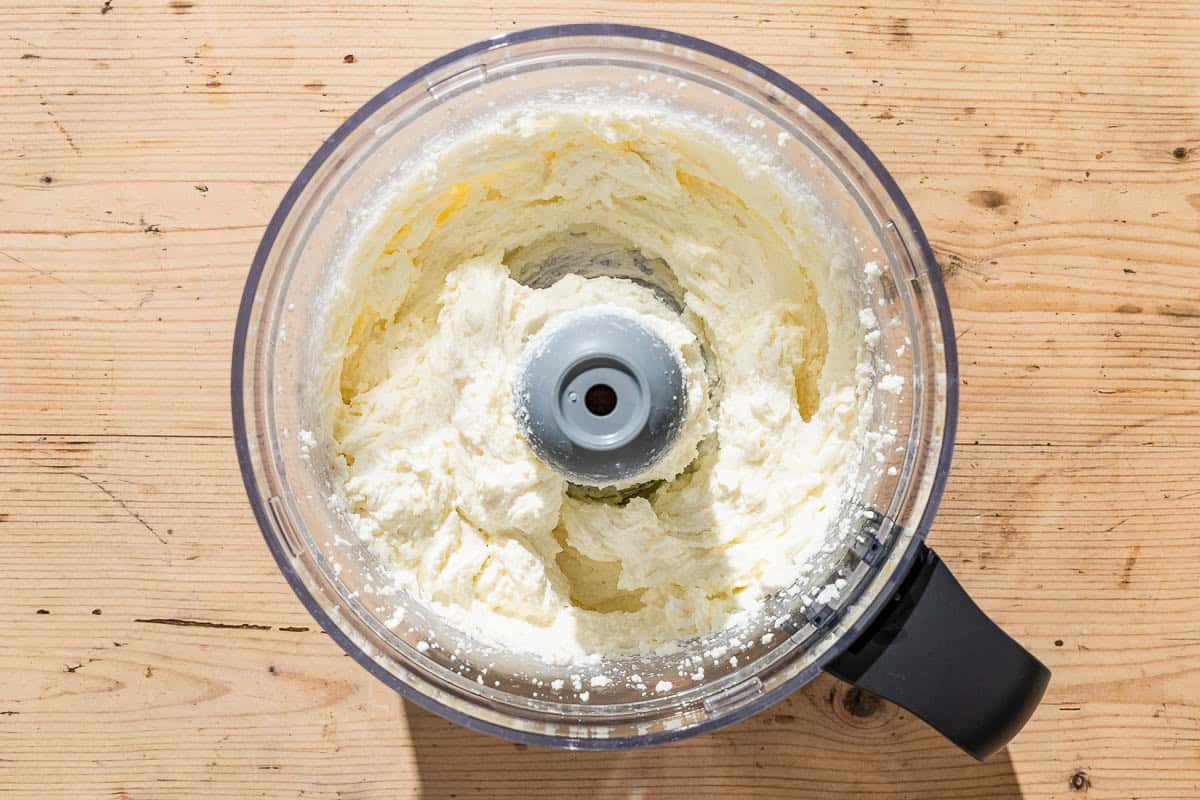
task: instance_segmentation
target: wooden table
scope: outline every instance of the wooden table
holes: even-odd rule
[[[256,0],[19,0],[0,11],[0,617],[0,795],[33,798],[447,798],[600,796],[618,798],[1200,798],[1200,253],[1200,4],[1190,2],[893,2],[876,10],[851,2],[619,2],[560,12],[543,3],[260,2]],[[1055,671],[1045,703],[1009,750],[980,766],[889,703],[846,703],[846,687],[825,677],[752,721],[671,747],[612,754],[569,754],[527,748],[469,733],[406,704],[340,652],[307,616],[270,560],[244,497],[231,438],[227,377],[235,312],[252,253],[269,215],[303,162],[344,117],[389,82],[440,53],[497,32],[584,19],[673,27],[747,53],[804,84],[855,128],[888,165],[921,216],[945,271],[958,326],[963,380],[958,450],[946,498],[930,539],[982,606]]]

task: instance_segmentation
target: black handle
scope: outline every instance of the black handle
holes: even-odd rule
[[[935,552],[923,546],[923,551],[891,603],[847,651],[827,666],[830,673],[890,700],[922,718],[959,747],[980,761],[1001,748],[1017,733],[1034,712],[1048,685],[1050,672],[1044,665],[1001,630],[976,606]]]

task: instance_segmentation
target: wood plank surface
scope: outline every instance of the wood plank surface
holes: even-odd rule
[[[193,0],[15,1],[0,10],[0,617],[0,796],[28,798],[687,798],[1200,798],[1200,59],[1200,4],[1193,2],[827,2],[816,4],[752,2],[428,3]],[[702,36],[766,62],[814,92],[857,130],[894,173],[924,223],[945,271],[958,329],[963,381],[958,451],[946,498],[930,539],[984,609],[1055,671],[1047,698],[1027,728],[999,757],[977,765],[905,712],[823,678],[751,721],[678,745],[616,754],[570,754],[517,746],[467,732],[406,704],[341,653],[304,612],[271,562],[244,497],[229,428],[228,369],[234,316],[251,255],[268,217],[306,158],[349,113],[389,82],[443,52],[497,32],[586,19],[654,25]]]

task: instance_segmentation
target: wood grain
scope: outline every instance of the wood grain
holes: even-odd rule
[[[1200,798],[1200,87],[1200,7],[1195,2],[897,3],[613,2],[553,10],[548,4],[91,0],[48,4],[19,0],[0,12],[0,537],[0,675],[0,793],[10,797],[185,798],[563,797]],[[491,33],[580,19],[658,25],[705,37],[758,58],[815,92],[865,138],[895,175],[924,222],[946,274],[958,330],[964,394],[955,467],[931,540],[982,606],[1055,671],[1048,697],[1030,725],[1000,757],[978,766],[905,712],[824,678],[759,717],[714,735],[659,749],[603,755],[530,750],[466,732],[406,704],[354,664],[310,620],[276,571],[247,507],[233,453],[228,410],[228,364],[236,305],[257,238],[291,178],[333,127],[380,88],[428,59]]]

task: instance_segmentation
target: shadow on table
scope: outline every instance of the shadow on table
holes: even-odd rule
[[[605,753],[572,753],[515,744],[468,731],[405,702],[404,713],[417,763],[423,799],[611,797],[632,800],[672,798],[877,798],[1022,800],[1023,796],[1007,748],[981,764],[966,756],[906,711],[823,675],[807,687],[751,719],[712,734],[661,747]]]

